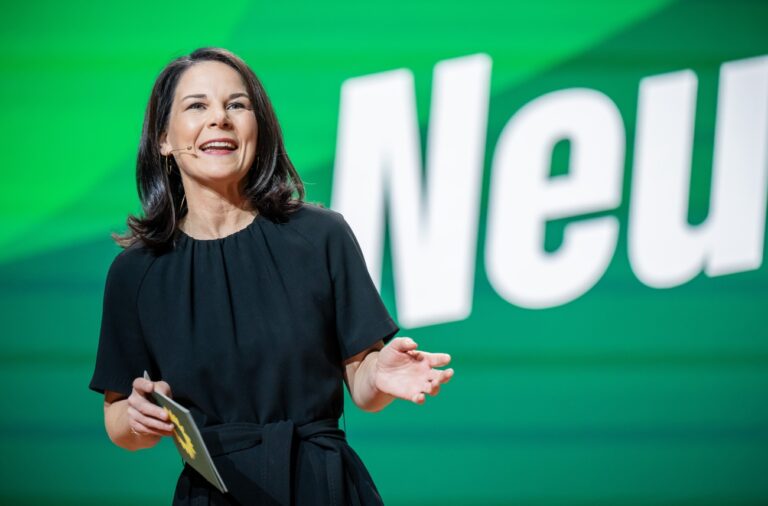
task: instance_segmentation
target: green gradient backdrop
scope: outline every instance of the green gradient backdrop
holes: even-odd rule
[[[288,151],[308,187],[308,200],[330,203],[341,82],[348,78],[402,67],[414,71],[422,137],[426,136],[433,65],[442,60],[484,51],[493,58],[489,123],[473,313],[464,321],[405,331],[427,349],[452,353],[456,378],[423,407],[398,402],[379,414],[367,414],[349,407],[345,423],[350,441],[367,464],[387,504],[765,504],[768,500],[768,318],[765,314],[768,279],[766,268],[711,279],[701,275],[683,286],[661,291],[643,286],[631,272],[626,251],[626,224],[638,83],[642,77],[691,67],[699,76],[690,221],[700,224],[707,216],[719,64],[728,60],[768,54],[768,4],[762,1],[496,2],[285,3],[131,2],[117,8],[83,2],[50,3],[26,2],[6,8],[0,21],[4,156],[0,194],[0,454],[0,504],[169,504],[181,463],[168,439],[152,450],[129,453],[111,444],[103,430],[101,398],[87,390],[96,351],[104,278],[117,248],[109,239],[110,230],[124,230],[126,213],[138,211],[133,168],[145,103],[157,72],[172,58],[205,44],[227,47],[246,59],[263,80],[283,125]],[[490,158],[501,129],[518,108],[546,92],[580,86],[605,92],[619,107],[628,133],[623,205],[615,212],[622,225],[616,256],[598,285],[575,302],[537,312],[512,306],[491,290],[482,264]],[[395,315],[390,262],[386,253],[382,295]],[[548,225],[547,249],[557,249],[566,219]],[[556,149],[552,173],[565,172],[568,152]]]

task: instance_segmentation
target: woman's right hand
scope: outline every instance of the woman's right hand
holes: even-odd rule
[[[132,383],[133,390],[128,399],[128,407],[127,412],[128,422],[131,432],[138,436],[173,436],[174,425],[169,421],[169,417],[165,409],[153,403],[148,397],[151,392],[158,391],[172,399],[170,385],[163,381],[153,382],[138,376]]]

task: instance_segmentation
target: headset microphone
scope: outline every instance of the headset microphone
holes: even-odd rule
[[[175,149],[170,151],[169,154],[179,151],[185,151],[192,150],[193,146],[192,145],[188,145],[187,147]],[[197,155],[193,153],[191,153],[192,155],[197,157]]]

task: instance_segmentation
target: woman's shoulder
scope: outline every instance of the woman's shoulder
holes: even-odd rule
[[[123,284],[135,284],[140,282],[148,268],[154,261],[156,257],[141,241],[137,241],[124,249],[115,256],[112,261],[108,271],[108,277]]]
[[[304,202],[299,209],[292,214],[289,223],[299,231],[315,237],[326,237],[330,234],[337,233],[345,228],[346,222],[342,214],[334,210],[325,207],[319,203],[312,203]]]
[[[346,243],[353,234],[343,215],[337,211],[325,207],[321,204],[304,202],[301,207],[292,213],[289,221],[280,226],[286,226],[293,236],[299,238],[301,242],[312,250],[324,250],[333,249],[336,245]]]
[[[343,220],[343,216],[338,211],[325,207],[322,203],[308,202],[302,202],[301,206],[293,213],[292,218],[301,221],[315,225],[324,225],[328,226]]]

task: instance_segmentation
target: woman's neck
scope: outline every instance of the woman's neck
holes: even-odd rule
[[[202,239],[214,239],[225,237],[246,227],[252,222],[257,214],[250,201],[242,195],[242,190],[239,183],[228,183],[220,188],[198,184],[193,180],[186,180],[184,185],[188,212],[179,221],[178,226],[183,232],[192,237]]]
[[[220,209],[216,210],[206,209],[199,210],[190,206],[186,215],[179,220],[178,226],[185,234],[198,239],[215,239],[228,236],[248,226],[258,213],[254,210],[233,207],[229,209]]]

